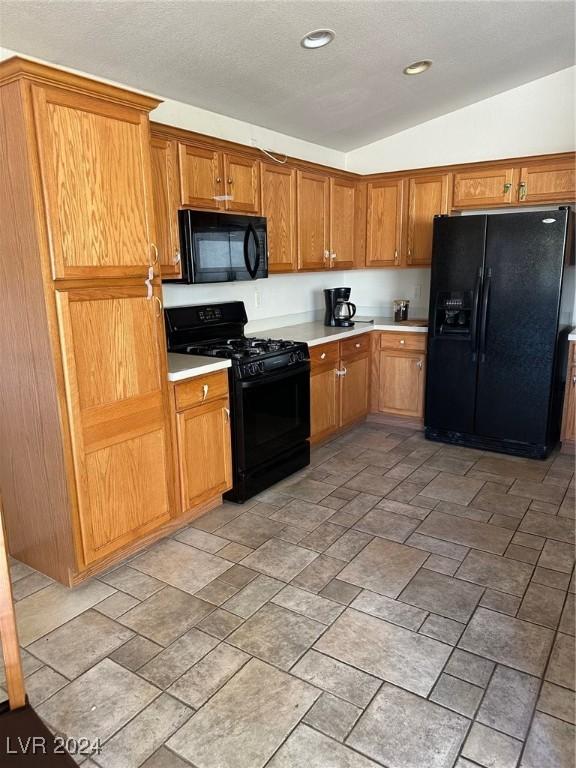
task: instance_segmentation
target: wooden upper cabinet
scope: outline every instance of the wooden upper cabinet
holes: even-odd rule
[[[82,288],[56,291],[60,339],[65,372],[67,409],[70,422],[79,511],[78,532],[85,565],[108,555],[158,527],[171,517],[173,477],[165,363],[165,342],[158,286],[152,301],[146,298],[144,286],[110,287],[103,288]]]
[[[448,174],[412,177],[409,181],[409,194],[407,228],[406,265],[411,266],[427,266],[431,264],[432,252],[433,220],[435,215],[448,213],[449,178]]]
[[[251,214],[256,214],[260,212],[259,191],[259,163],[256,159],[225,153],[223,157],[225,192],[226,197],[225,204],[226,210]]]
[[[320,174],[298,170],[297,175],[298,227],[298,261],[299,269],[306,270],[317,270],[329,268],[328,236],[329,232],[329,178]]]
[[[375,182],[367,184],[367,225],[366,248],[366,267],[381,267],[396,266],[400,265],[404,183],[402,179]]]
[[[296,171],[288,166],[261,162],[260,167],[261,191],[261,203],[262,215],[267,218],[268,256],[269,273],[293,272],[297,267],[296,250]]]
[[[550,162],[521,168],[518,190],[518,201],[523,204],[539,204],[551,202],[563,202],[568,203],[576,200],[576,171],[574,162],[566,161],[567,162],[554,163]]]
[[[176,142],[161,138],[151,137],[152,185],[156,234],[156,241],[159,253],[159,261],[163,278],[180,278],[181,274],[180,246],[177,215],[179,204],[179,195],[177,169],[177,151]]]
[[[151,245],[154,241],[150,162],[148,115],[140,110],[101,98],[56,87],[33,84],[31,88],[34,107],[34,116],[50,253],[54,278],[103,278],[139,276],[145,274],[152,260]]]
[[[216,198],[224,195],[224,188],[221,164],[221,152],[180,142],[178,147],[179,157],[180,183],[180,199],[182,206],[218,210],[222,207],[221,201]]]
[[[480,208],[493,206],[508,205],[513,201],[514,193],[514,180],[515,172],[513,167],[508,168],[497,166],[491,168],[484,168],[480,170],[463,172],[454,174],[452,208]]]
[[[355,267],[355,251],[356,239],[355,232],[356,194],[356,185],[354,181],[332,177],[330,181],[330,267],[336,269],[350,269]]]

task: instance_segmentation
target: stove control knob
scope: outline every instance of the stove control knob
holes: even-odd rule
[[[304,359],[304,353],[301,349],[297,351],[297,357],[299,361],[303,361]]]
[[[264,373],[265,367],[264,363],[263,361],[259,361],[258,364],[258,369],[260,373]]]
[[[289,358],[289,362],[292,364],[296,362],[298,358],[295,352],[291,352]]]

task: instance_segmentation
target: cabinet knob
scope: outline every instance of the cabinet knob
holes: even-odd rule
[[[151,241],[150,246],[150,247],[152,251],[152,256],[153,254],[152,260],[150,266],[154,266],[158,263],[159,257],[159,253],[157,245]]]
[[[326,262],[328,260],[330,256],[330,252],[327,250],[325,250],[324,253],[324,257],[323,257]]]
[[[503,185],[503,193],[506,194],[509,192],[512,186],[512,184],[508,182]]]
[[[361,344],[360,343],[356,343],[355,346],[356,348],[360,348],[361,346]]]
[[[397,265],[398,263],[398,252],[397,248],[394,252],[394,264]]]
[[[233,179],[229,177],[227,180],[228,185],[233,183]]]
[[[230,409],[226,407],[224,409],[226,420],[228,423],[230,420]]]
[[[405,345],[405,340],[403,339],[401,339],[399,343],[402,345]]]
[[[416,363],[417,367],[420,369],[422,369],[423,365],[423,361],[422,360],[418,360]]]
[[[216,183],[220,184],[222,180],[221,177],[216,177]]]
[[[155,295],[153,298],[157,305],[157,310],[156,317],[159,318],[162,316],[163,306],[160,297]]]
[[[325,359],[326,355],[326,353],[324,352],[320,355],[320,359]]]
[[[209,389],[209,385],[208,384],[204,384],[202,388],[202,400],[204,401],[206,398],[208,394]]]
[[[181,260],[181,254],[179,250],[177,252],[176,250],[174,261],[175,265],[179,264]]]

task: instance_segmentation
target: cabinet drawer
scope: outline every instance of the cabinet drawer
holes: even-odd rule
[[[180,411],[218,398],[227,397],[228,393],[228,375],[226,371],[223,371],[203,376],[199,376],[185,382],[181,383],[175,385],[175,394],[176,410]]]
[[[380,334],[380,349],[412,350],[425,352],[426,348],[427,334],[421,333],[409,333],[388,332]]]
[[[311,365],[312,369],[329,364],[337,365],[339,358],[339,346],[338,342],[333,342],[314,346],[309,349]]]
[[[368,333],[360,336],[354,337],[340,342],[340,356],[344,358],[363,353],[368,353],[370,348],[370,339]]]

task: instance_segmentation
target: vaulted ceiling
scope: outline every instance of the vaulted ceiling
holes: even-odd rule
[[[574,8],[571,1],[431,0],[426,2],[375,0],[0,0],[0,45],[27,54],[327,146],[346,151],[390,135],[424,121],[572,65],[574,61]],[[326,48],[305,51],[299,44],[304,34],[322,26],[336,31],[336,39]],[[433,67],[423,75],[409,78],[401,73],[406,64],[422,59],[433,60]]]

